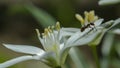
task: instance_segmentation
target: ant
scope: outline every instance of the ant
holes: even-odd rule
[[[95,27],[94,23],[90,23],[85,26],[81,28],[81,32],[83,32],[86,28],[90,27],[91,29],[91,25]],[[93,28],[92,27],[92,29],[93,29]]]

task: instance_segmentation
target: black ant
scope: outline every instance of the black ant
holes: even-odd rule
[[[94,23],[90,23],[85,26],[81,28],[81,32],[83,32],[86,28],[90,27],[91,29],[91,25],[95,27]],[[93,29],[93,28],[92,27],[92,29]]]

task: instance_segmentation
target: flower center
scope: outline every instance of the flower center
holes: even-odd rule
[[[38,28],[36,31],[38,35],[38,36],[41,40],[40,41],[44,44],[42,44],[45,50],[48,51],[57,51],[61,48],[59,47],[60,43],[59,39],[60,31],[60,24],[58,21],[55,26],[50,26],[44,29],[44,33],[42,33],[42,37],[41,39],[40,34],[38,30]]]
[[[94,11],[93,10],[89,12],[85,11],[84,14],[84,19],[80,14],[76,14],[75,16],[77,19],[78,20],[79,20],[82,26],[81,28],[81,32],[82,32],[87,28],[92,28],[92,30],[94,25],[95,27],[94,23],[97,19],[98,21],[98,16],[96,16]]]

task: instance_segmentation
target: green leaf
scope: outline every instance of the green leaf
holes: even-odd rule
[[[120,42],[117,42],[115,48],[119,56],[120,56]]]
[[[30,5],[25,5],[25,6],[28,10],[35,18],[39,23],[40,21],[40,25],[42,25],[44,27],[51,26],[49,25],[54,25],[56,21],[55,20],[52,16],[43,10],[34,6],[35,5],[32,5],[28,4]]]
[[[107,34],[103,40],[102,49],[102,53],[104,56],[108,56],[110,54],[111,48],[113,44],[114,39],[114,35],[112,34]]]
[[[109,68],[109,65],[111,62],[110,56],[111,57],[110,55],[112,51],[112,50],[114,47],[113,46],[114,38],[114,34],[110,34],[108,33],[103,40],[102,48],[103,60],[101,62],[101,67],[104,68]]]
[[[61,59],[61,64],[62,66],[65,62],[67,56],[70,49],[70,47],[68,48],[67,48],[61,50],[61,54],[60,57],[61,55],[60,61]]]
[[[76,68],[89,68],[86,66],[88,66],[83,56],[83,55],[78,48],[74,47],[72,48],[71,49],[69,53],[70,56],[72,60],[75,64]]]

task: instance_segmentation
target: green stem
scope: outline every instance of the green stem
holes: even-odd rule
[[[92,45],[91,47],[93,55],[94,56],[97,68],[100,68],[100,65],[99,58],[98,58],[96,46]]]

